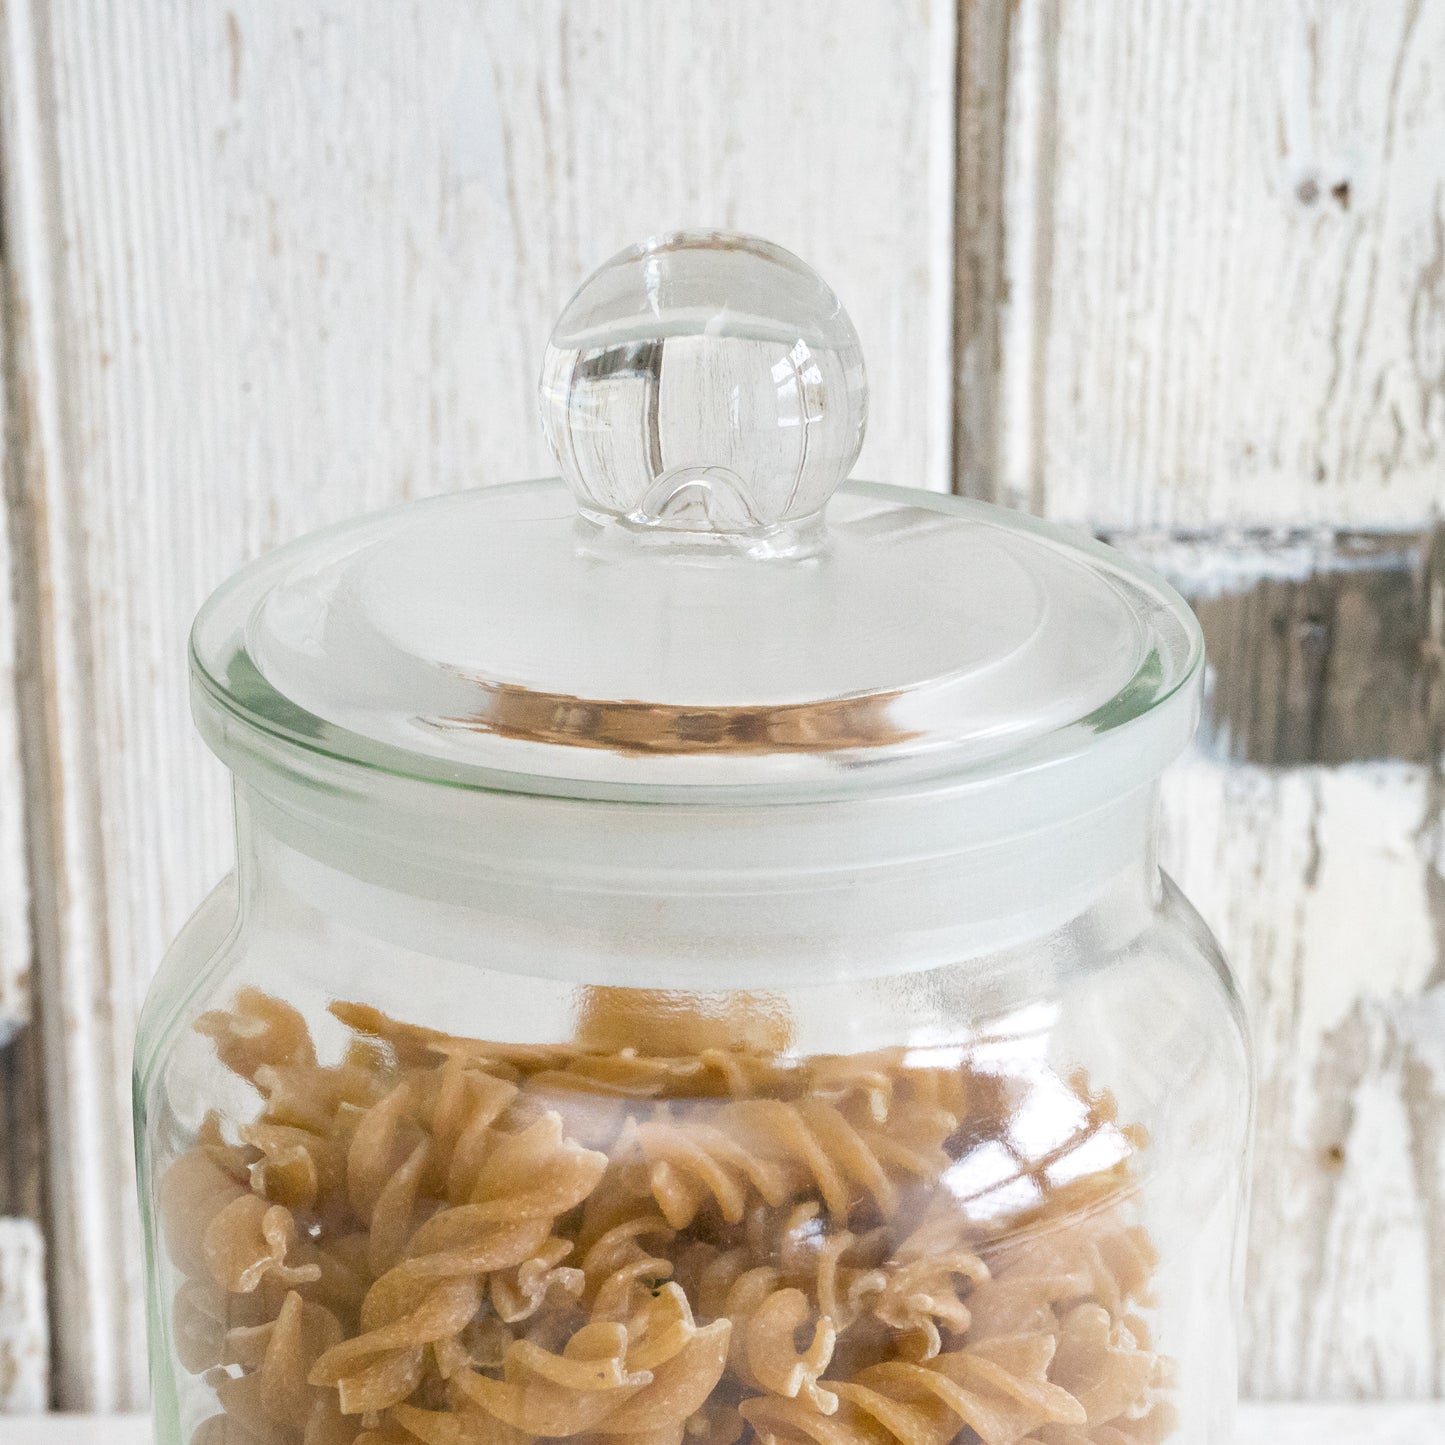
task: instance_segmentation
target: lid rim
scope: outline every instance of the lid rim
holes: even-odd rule
[[[949,759],[946,744],[905,763],[843,765],[825,778],[726,782],[612,781],[510,770],[441,757],[371,738],[315,715],[274,689],[257,670],[256,680],[299,725],[293,728],[239,696],[224,670],[239,656],[234,646],[208,659],[201,635],[230,601],[254,589],[263,576],[326,539],[339,540],[384,526],[387,518],[422,507],[451,504],[479,492],[518,491],[556,483],[550,477],[452,493],[352,519],[300,538],[241,569],[212,593],[197,615],[189,646],[193,710],[204,737],[226,766],[254,777],[264,765],[259,751],[227,745],[225,738],[237,724],[265,742],[261,751],[291,749],[322,760],[356,779],[381,774],[425,786],[604,802],[650,803],[661,806],[764,807],[774,803],[831,802],[840,799],[990,787],[1009,778],[1086,754],[1099,736],[1160,721],[1201,685],[1204,641],[1196,618],[1168,582],[1120,551],[1025,515],[971,500],[884,484],[850,481],[840,490],[901,505],[920,505],[1024,532],[1096,563],[1112,588],[1120,576],[1153,595],[1182,630],[1185,646],[1163,691],[1139,685],[1160,650],[1150,647],[1133,674],[1115,694],[1090,713],[991,752]],[[1147,771],[1157,774],[1185,744],[1181,743]]]
[[[983,791],[1029,775],[1079,762],[1093,750],[1092,738],[1122,735],[1179,709],[1201,674],[1198,667],[1148,710],[1103,730],[1085,732],[1080,722],[1035,739],[1018,751],[1003,750],[986,760],[903,773],[896,768],[877,769],[864,765],[825,781],[713,784],[623,783],[483,768],[438,759],[433,772],[392,768],[366,751],[398,751],[328,724],[328,730],[361,744],[351,752],[323,746],[316,739],[289,730],[232,704],[229,695],[207,675],[192,672],[192,709],[205,742],[228,769],[255,783],[259,768],[237,766],[241,752],[224,744],[204,723],[203,700],[217,719],[238,723],[247,733],[338,769],[337,778],[376,776],[407,782],[423,788],[603,804],[646,805],[678,809],[734,806],[746,809],[832,803],[847,800],[903,798],[952,791]],[[1187,745],[1187,734],[1157,766],[1129,772],[1120,792],[1162,772]],[[887,777],[878,787],[846,782],[876,772]],[[1045,749],[1043,744],[1067,735],[1077,737],[1079,745]],[[1192,715],[1186,733],[1195,730]],[[288,770],[275,767],[278,777]]]

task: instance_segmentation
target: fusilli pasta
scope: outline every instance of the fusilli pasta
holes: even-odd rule
[[[1146,1321],[1157,1257],[1132,1211],[1133,1159],[1147,1141],[1080,1079],[1006,1077],[956,1051],[793,1057],[786,1010],[765,995],[742,1001],[612,989],[587,990],[572,1045],[505,1046],[405,1024],[358,1003],[332,1006],[349,1039],[338,1062],[323,1064],[301,1013],[251,988],[197,1022],[223,1065],[252,1088],[260,1105],[245,1122],[210,1116],[160,1184],[161,1229],[178,1278],[171,1332],[181,1367],[208,1383],[217,1412],[195,1429],[193,1445],[517,1445],[562,1438],[580,1445],[965,1445],[1159,1445],[1176,1429],[1169,1364],[1154,1348]],[[1043,1090],[1052,1133],[1022,1141],[1013,1125],[1028,1089]]]

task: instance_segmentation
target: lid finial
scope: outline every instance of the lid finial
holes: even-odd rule
[[[691,539],[761,544],[761,550],[785,552],[822,510],[857,458],[866,426],[867,386],[859,335],[837,297],[815,272],[791,253],[758,238],[734,233],[690,231],[655,238],[621,252],[588,277],[565,307],[548,342],[539,388],[544,431],[584,515],[595,522],[691,534]]]

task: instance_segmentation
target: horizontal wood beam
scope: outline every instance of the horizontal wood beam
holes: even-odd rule
[[[1445,531],[1444,527],[1406,532],[1257,532],[1113,536],[1109,539],[1159,569],[1192,603],[1205,631],[1211,679],[1200,741],[1205,751],[1231,761],[1284,765],[1333,764],[1389,759],[1435,766],[1445,745]]]

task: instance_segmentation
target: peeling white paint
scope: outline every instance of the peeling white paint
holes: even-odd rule
[[[1434,1340],[1445,1326],[1445,1310],[1431,1266],[1445,1220],[1445,1127],[1432,1134],[1415,1064],[1445,1080],[1445,989],[1433,982],[1438,947],[1429,889],[1438,861],[1429,770],[1399,763],[1290,768],[1227,765],[1194,756],[1170,773],[1164,788],[1164,861],[1210,923],[1233,961],[1250,1012],[1259,1066],[1261,1128],[1255,1160],[1242,1376],[1246,1389],[1268,1396],[1286,1393],[1404,1397],[1440,1388]]]
[[[1359,1002],[1417,995],[1435,967],[1437,943],[1425,879],[1429,863],[1417,841],[1430,799],[1430,777],[1423,767],[1385,763],[1293,772],[1284,786],[1307,786],[1315,802],[1310,846],[1319,854],[1312,885],[1302,903],[1298,947],[1311,985],[1302,996],[1298,1022],[1301,1033],[1318,1037],[1337,1027]]]
[[[48,1408],[49,1352],[44,1243],[40,1231],[32,1220],[0,1218],[0,1415],[38,1413]]]

